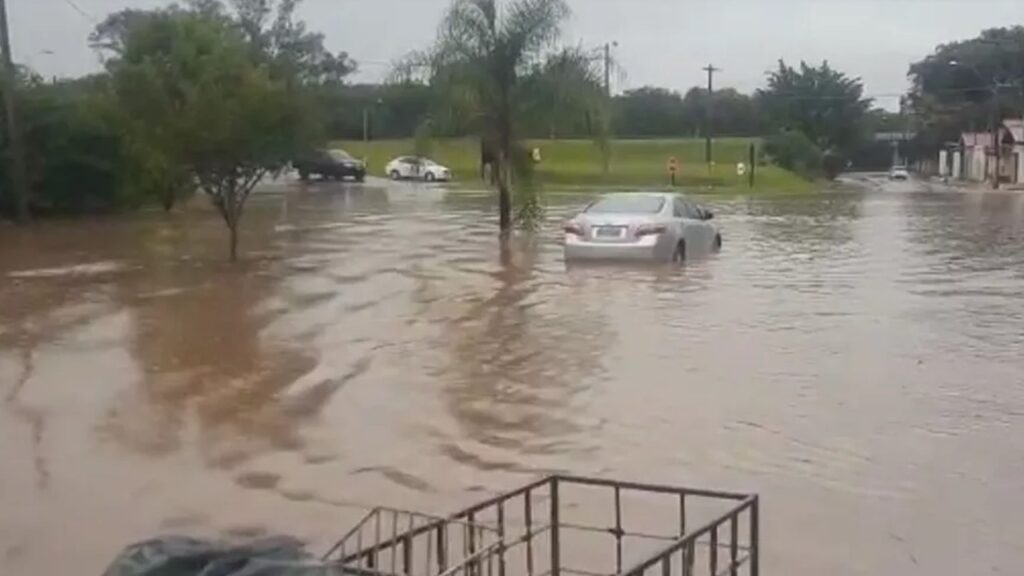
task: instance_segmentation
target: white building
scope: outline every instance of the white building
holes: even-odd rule
[[[1015,184],[1024,184],[1024,119],[1011,119],[1004,121],[1005,134],[1003,140],[1004,152],[1001,162],[1001,166],[1005,167],[1003,171],[1006,181]]]
[[[962,178],[968,180],[978,182],[984,181],[989,177],[990,171],[989,166],[993,148],[993,138],[990,132],[971,132],[962,134],[960,142],[963,156],[961,165],[963,169]]]
[[[1015,185],[1024,184],[1024,119],[1007,119],[998,130],[999,155],[997,160],[995,143],[992,132],[966,132],[962,134],[959,142],[948,146],[948,149],[939,153],[940,175],[977,182],[990,181],[994,178],[998,159],[1000,182]]]

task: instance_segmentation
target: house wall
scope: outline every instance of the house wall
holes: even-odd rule
[[[1016,151],[1012,148],[1006,148],[1001,151],[999,162],[1000,181],[1016,183],[1016,176],[1018,160],[1016,155]],[[995,160],[993,157],[992,161],[994,164]]]
[[[1024,145],[1018,145],[1015,148],[1017,161],[1016,182],[1014,183],[1020,184],[1024,183]]]
[[[978,182],[984,181],[987,176],[987,160],[984,148],[979,146],[968,148],[966,159],[967,164],[965,177],[969,180]]]
[[[953,153],[951,177],[955,179],[959,179],[963,177],[963,151],[957,151]]]

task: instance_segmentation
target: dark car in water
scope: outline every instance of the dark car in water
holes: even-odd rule
[[[366,169],[365,163],[353,157],[342,149],[325,149],[315,151],[304,157],[292,163],[302,180],[308,180],[312,175],[317,175],[326,180],[341,180],[345,178],[351,178],[359,182],[365,181]]]

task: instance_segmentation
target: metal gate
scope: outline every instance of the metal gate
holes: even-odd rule
[[[329,551],[324,559],[339,566],[343,572],[364,576],[741,576],[759,576],[759,501],[756,495],[567,476],[552,476],[474,505],[445,518],[386,508],[376,508]]]

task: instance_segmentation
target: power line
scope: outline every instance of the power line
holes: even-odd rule
[[[64,0],[65,3],[80,15],[94,24],[98,23],[98,19],[90,13],[82,8],[82,7],[73,0]]]
[[[713,161],[712,143],[713,137],[713,118],[714,96],[713,88],[714,88],[713,78],[715,73],[721,71],[712,64],[710,64],[702,69],[707,72],[707,84],[708,96],[706,107],[706,125],[705,129],[706,135],[706,163],[710,166]]]

